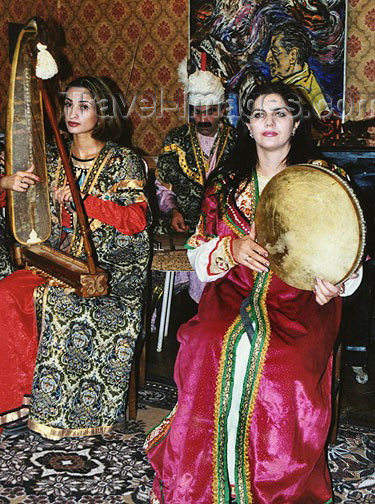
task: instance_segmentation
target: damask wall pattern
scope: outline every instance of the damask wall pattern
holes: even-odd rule
[[[37,15],[47,20],[58,42],[55,48],[60,63],[65,61],[61,69],[61,78],[65,80],[88,73],[111,77],[123,93],[127,90],[126,100],[133,128],[133,145],[149,155],[158,155],[164,137],[169,129],[185,121],[182,93],[177,77],[177,64],[186,56],[188,48],[188,0],[3,0],[0,4],[0,128],[4,130],[10,67],[8,60],[8,22],[23,23],[33,16]],[[348,0],[347,76],[346,94],[355,106],[346,117],[357,121],[375,114],[371,107],[371,96],[374,101],[375,61],[373,50],[375,43],[375,8],[373,0]],[[135,52],[136,56],[130,81],[128,86],[130,70]]]
[[[375,117],[375,55],[374,51],[375,43],[375,4],[374,0],[349,0],[348,19],[347,50],[347,65],[346,100],[347,119],[356,120],[356,121],[370,117]]]
[[[0,2],[0,128],[2,132],[5,128],[8,90],[10,73],[8,32],[8,23],[17,23],[24,24],[30,18],[37,15],[45,19],[51,17],[55,11],[56,7],[54,2],[46,2],[41,0],[37,1],[27,0],[4,0]]]
[[[50,31],[58,40],[54,54],[61,66],[62,81],[84,74],[94,74],[111,78],[125,97],[128,109],[123,106],[124,96],[120,97],[121,110],[124,115],[129,113],[133,129],[133,145],[147,154],[158,155],[165,133],[173,127],[185,122],[182,90],[177,80],[177,65],[187,55],[188,39],[188,0],[62,0],[33,2],[29,0],[3,0],[0,5],[0,127],[4,129],[7,94],[10,68],[7,55],[8,45],[8,22],[23,23],[36,14],[46,20]],[[134,66],[129,80],[133,59]]]

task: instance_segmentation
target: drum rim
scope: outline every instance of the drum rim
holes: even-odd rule
[[[348,280],[353,273],[357,271],[362,261],[364,255],[366,240],[366,225],[363,211],[358,198],[350,184],[343,176],[320,164],[306,163],[298,163],[300,164],[289,165],[274,176],[269,182],[273,182],[287,173],[298,170],[299,171],[307,167],[311,169],[319,170],[327,174],[337,180],[343,188],[344,188],[351,199],[356,212],[359,224],[359,245],[357,253],[352,266],[346,275],[335,284],[337,285]],[[261,198],[264,193],[262,192],[258,202],[257,209],[261,201]],[[254,216],[256,221],[257,210]]]

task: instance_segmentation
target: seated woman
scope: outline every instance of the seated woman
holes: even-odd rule
[[[84,298],[55,286],[49,286],[43,278],[26,270],[18,270],[0,282],[0,295],[2,299],[2,313],[0,317],[0,338],[2,349],[0,370],[1,392],[0,401],[1,423],[6,424],[27,413],[24,396],[32,392],[28,424],[31,429],[50,439],[58,439],[65,436],[84,436],[109,432],[122,419],[135,343],[141,331],[141,317],[146,270],[149,258],[149,245],[147,229],[147,203],[143,190],[145,182],[143,164],[137,154],[111,141],[120,135],[120,122],[113,110],[114,98],[104,81],[93,76],[76,79],[67,86],[64,104],[64,120],[71,139],[69,146],[74,173],[82,194],[98,262],[109,273],[109,294],[101,297]],[[79,258],[85,257],[81,230],[77,222],[75,208],[57,148],[53,146],[47,149],[47,164],[51,199],[52,231],[48,244]],[[31,169],[0,178],[1,190],[27,191],[31,184],[40,183],[38,178]]]
[[[175,381],[178,387],[178,405],[148,436],[145,446],[156,475],[151,503],[181,504],[236,503],[277,504],[332,503],[332,491],[325,450],[331,417],[332,354],[340,323],[341,307],[339,294],[345,287],[317,278],[314,292],[291,288],[269,270],[268,252],[257,243],[254,219],[259,195],[267,182],[288,165],[311,161],[315,156],[307,110],[300,97],[285,84],[273,83],[256,87],[249,98],[248,133],[238,144],[235,151],[206,193],[201,218],[195,233],[188,242],[190,259],[201,280],[208,282],[201,299],[197,315],[179,329],[178,338],[181,344],[175,367]]]

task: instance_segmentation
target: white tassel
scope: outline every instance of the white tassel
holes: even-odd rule
[[[178,76],[178,80],[183,86],[186,92],[188,91],[188,87],[189,83],[188,78],[187,63],[187,59],[186,57],[179,63],[177,71]]]
[[[37,45],[38,52],[37,56],[36,71],[36,76],[44,80],[51,78],[58,73],[58,68],[56,63],[53,57],[49,51],[47,51],[47,46],[39,43]]]

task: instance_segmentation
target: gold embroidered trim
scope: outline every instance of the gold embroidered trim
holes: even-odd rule
[[[83,183],[81,188],[82,192],[86,192],[90,195],[96,183],[98,178],[103,170],[109,158],[112,154],[113,149],[111,147],[108,151],[100,163],[98,167],[93,166],[89,171]]]
[[[228,375],[228,368],[232,369],[233,365],[233,348],[238,336],[243,330],[243,326],[241,322],[241,317],[238,316],[224,334],[216,385],[214,411],[213,453],[212,451],[214,473],[212,489],[213,495],[213,504],[225,504],[225,496],[223,492],[219,490],[219,475],[226,474],[226,468],[219,468],[219,452],[220,454],[220,461],[224,461],[222,455],[225,450],[224,436],[220,436],[219,430],[223,431],[225,427],[223,424],[224,421],[221,414],[222,403],[223,403],[222,397],[224,396],[224,402],[228,403],[231,386],[231,380],[224,380],[224,374]]]
[[[23,405],[20,409],[11,413],[0,416],[0,425],[16,421],[20,418],[25,417],[27,416],[29,412],[29,408],[27,407],[23,407]]]
[[[147,202],[148,204],[148,201],[144,193],[142,192],[141,194],[140,192],[134,200],[133,203],[138,203]]]
[[[114,193],[119,189],[143,189],[144,185],[145,185],[144,181],[134,179],[136,180],[122,180],[117,183],[109,189],[108,193]]]
[[[239,477],[239,494],[240,502],[246,502],[245,497],[249,503],[253,502],[251,491],[250,477],[251,473],[248,456],[250,428],[256,402],[260,381],[262,376],[270,339],[270,326],[266,303],[267,294],[273,273],[263,273],[257,275],[258,279],[254,287],[253,296],[253,301],[254,317],[257,324],[256,333],[254,337],[251,361],[248,374],[246,380],[247,388],[245,396],[251,401],[247,405],[247,410],[244,440],[240,466],[244,465],[245,471],[245,482]],[[261,278],[267,275],[263,282]]]
[[[224,241],[224,247],[226,254],[230,267],[233,267],[238,264],[235,260],[232,253],[232,249],[231,247],[233,239],[232,237],[225,237],[223,241]]]
[[[236,456],[237,472],[236,492],[238,503],[252,503],[250,476],[250,469],[248,457],[250,428],[252,416],[254,411],[259,384],[261,379],[268,349],[270,336],[270,326],[267,314],[266,298],[272,274],[268,274],[257,274],[257,281],[253,288],[253,302],[247,308],[248,314],[252,313],[252,318],[256,325],[256,330],[251,347],[244,385],[243,397],[241,403],[242,414],[239,420],[237,445],[240,449]],[[226,419],[231,403],[232,377],[237,342],[244,332],[243,323],[239,315],[224,335],[216,386],[214,411],[215,419],[213,442],[213,500],[214,504],[224,504],[228,485],[225,451],[226,447]]]
[[[93,219],[91,223],[90,224],[90,230],[93,232],[98,229],[105,224],[97,219]]]
[[[143,447],[147,453],[150,450],[164,437],[170,426],[173,420],[173,419],[177,412],[178,407],[178,403],[176,403],[172,410],[163,418],[159,425],[158,425],[147,434]]]
[[[250,183],[242,182],[239,186],[235,196],[237,206],[249,221],[250,225],[254,219],[257,199],[257,187],[253,178]],[[237,210],[232,210],[228,200],[221,198],[220,205],[223,215],[222,219],[229,228],[238,236],[242,236],[247,233],[243,230],[244,223],[244,219],[240,219],[237,215]],[[246,201],[246,205],[242,204],[242,200]],[[249,207],[249,198],[251,203]]]
[[[222,219],[225,223],[236,235],[236,236],[240,237],[247,233],[244,233],[246,232],[240,230],[230,219],[227,214],[222,215]]]
[[[58,440],[64,437],[77,437],[92,436],[109,433],[111,431],[115,428],[115,425],[89,428],[77,428],[63,429],[51,427],[41,424],[29,418],[28,423],[28,427],[35,432],[39,433],[44,437],[48,439],[54,440]]]
[[[210,257],[210,262],[209,267],[210,271],[209,273],[213,275],[227,271],[231,268],[237,264],[232,257],[231,249],[230,244],[231,246],[232,236],[227,236],[220,239],[219,240],[216,248],[211,252]]]
[[[205,184],[204,183],[204,177],[202,169],[197,173],[192,170],[187,163],[186,158],[186,153],[176,144],[173,144],[166,146],[162,149],[162,153],[176,152],[178,156],[179,164],[183,172],[190,178],[201,185]],[[199,170],[198,160],[196,158],[197,166]]]
[[[81,189],[83,192],[87,191],[87,194],[91,194],[99,176],[103,170],[109,158],[112,153],[113,148],[110,148],[99,163],[95,163],[91,169],[89,170]],[[71,242],[70,250],[72,255],[79,256],[82,252],[84,245],[83,237],[81,232],[79,236],[77,232],[78,226],[75,225]],[[97,160],[99,162],[100,153]]]
[[[13,422],[19,419],[20,418],[25,417],[28,415],[29,411],[30,397],[25,397],[23,398],[22,405],[15,411],[14,411],[0,415],[0,425]]]
[[[217,153],[215,168],[216,168],[222,156],[228,141],[229,133],[231,129],[231,127],[226,125],[222,125],[222,129],[226,128],[225,135],[220,135],[220,142],[218,146],[218,155]]]
[[[188,124],[189,130],[193,152],[198,172],[193,172],[193,178],[201,185],[203,185],[205,180],[205,175],[208,169],[210,160],[206,159],[198,139],[197,132],[195,125],[191,123]],[[217,137],[216,139],[213,148],[216,148]]]

